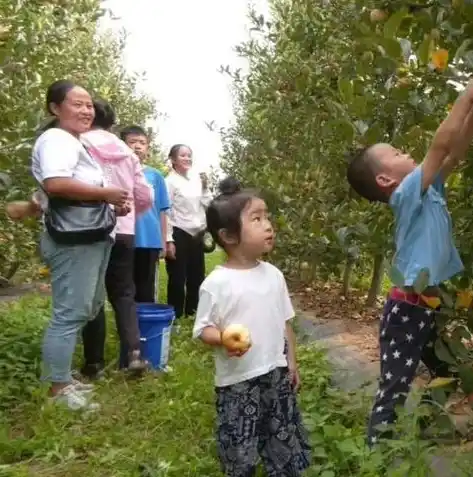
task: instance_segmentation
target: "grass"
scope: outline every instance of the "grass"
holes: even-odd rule
[[[210,351],[191,339],[191,321],[186,322],[172,338],[171,357],[172,372],[165,374],[149,374],[143,380],[130,381],[117,372],[111,372],[107,379],[97,385],[97,400],[102,406],[101,412],[93,414],[72,413],[46,403],[46,390],[38,385],[37,374],[39,370],[42,331],[49,317],[49,298],[30,296],[0,308],[0,477],[151,477],[220,476],[213,431],[214,423],[213,359]],[[299,348],[299,358],[303,383],[301,402],[314,450],[314,464],[306,476],[336,477],[351,476],[377,477],[385,475],[431,476],[421,461],[427,449],[410,441],[370,454],[364,444],[366,404],[360,395],[342,395],[330,388],[330,370],[323,354],[314,345]],[[116,359],[117,347],[114,328],[111,324],[107,344],[108,360]],[[385,466],[396,455],[402,455],[404,461],[394,470],[401,473],[386,473]],[[207,257],[209,270],[222,259],[217,252]],[[161,269],[161,297],[165,286],[164,273]],[[79,360],[81,351],[79,346],[76,354]]]

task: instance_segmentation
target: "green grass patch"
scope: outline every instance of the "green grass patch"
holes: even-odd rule
[[[192,320],[185,321],[172,338],[170,373],[151,373],[141,380],[128,380],[118,371],[110,372],[107,379],[97,384],[97,400],[102,406],[101,412],[90,414],[73,413],[47,403],[46,388],[40,386],[38,380],[42,334],[50,314],[50,299],[29,295],[15,303],[1,306],[0,314],[0,475],[12,477],[149,477],[220,476],[214,440],[214,418],[213,359],[210,350],[191,339]],[[303,384],[300,401],[314,449],[314,464],[306,476],[336,477],[351,476],[377,477],[387,475],[430,476],[422,460],[427,451],[425,447],[407,441],[375,453],[368,452],[364,441],[367,404],[360,394],[344,395],[330,387],[331,372],[323,353],[314,345],[300,347],[298,352]],[[109,361],[116,359],[118,351],[114,328],[110,319],[107,347]],[[391,472],[385,470],[386,464],[396,456],[402,455],[402,463]],[[221,253],[207,256],[209,269],[222,260]],[[165,287],[165,272],[161,269],[161,297]],[[78,346],[77,359],[82,355]]]

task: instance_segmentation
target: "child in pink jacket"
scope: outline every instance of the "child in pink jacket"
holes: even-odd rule
[[[108,298],[114,310],[120,343],[128,349],[128,371],[141,372],[147,368],[147,363],[140,356],[140,336],[136,311],[133,273],[134,267],[134,249],[135,217],[152,206],[153,191],[146,181],[139,159],[125,143],[115,135],[108,131],[115,124],[115,114],[110,105],[102,100],[94,100],[95,116],[93,129],[81,136],[81,141],[89,152],[103,167],[107,182],[130,191],[132,200],[129,204],[129,214],[117,218],[117,222],[115,243],[112,249],[106,276],[106,285]],[[93,378],[99,376],[104,366],[104,350],[106,330],[104,309],[102,309],[96,319],[88,323],[83,330],[83,339],[85,363],[81,371],[83,375]]]

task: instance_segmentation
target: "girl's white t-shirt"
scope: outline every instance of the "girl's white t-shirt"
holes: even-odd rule
[[[231,324],[242,324],[250,330],[252,345],[248,352],[240,357],[229,357],[224,347],[215,349],[216,372],[215,383],[217,387],[227,386],[251,379],[267,373],[278,367],[288,366],[284,350],[285,324],[295,315],[283,274],[274,266],[266,262],[260,262],[255,268],[243,270],[219,266],[209,274],[201,286],[199,302],[193,332],[194,338],[198,338],[205,327],[212,326],[222,330]]]

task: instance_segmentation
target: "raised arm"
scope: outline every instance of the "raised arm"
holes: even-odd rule
[[[468,150],[473,139],[473,109],[466,118],[460,133],[459,138],[450,154],[444,162],[441,168],[440,174],[444,182],[455,168],[464,158]]]
[[[463,141],[464,127],[468,116],[473,106],[473,80],[468,83],[464,92],[458,97],[449,114],[436,131],[431,145],[422,164],[422,186],[424,191],[433,184],[438,175],[442,170],[445,163],[446,170],[451,167],[447,162],[447,158],[458,155],[454,151],[458,143]]]

